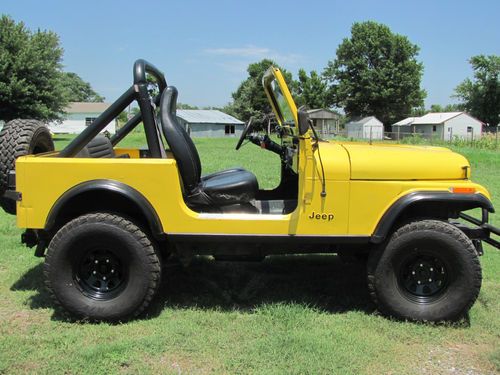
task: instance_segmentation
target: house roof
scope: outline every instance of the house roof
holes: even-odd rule
[[[106,109],[110,107],[110,103],[104,103],[84,102],[70,102],[68,106],[65,110],[66,113],[103,113]]]
[[[393,126],[408,126],[412,124],[419,117],[409,117],[407,118],[406,118],[397,122],[398,123],[393,124]]]
[[[440,112],[432,113],[432,112],[420,117],[415,119],[413,123],[413,125],[424,124],[441,124],[447,121],[464,113],[465,112]]]
[[[236,118],[218,110],[185,110],[179,109],[176,113],[177,117],[178,117],[189,123],[211,123],[224,124],[243,125],[244,123]]]
[[[374,116],[369,116],[367,117],[361,118],[354,121],[351,121],[346,124],[346,126],[349,125],[364,125],[369,122],[373,120],[374,120],[381,125],[383,125],[383,123]]]
[[[310,116],[310,118],[317,119],[336,119],[340,117],[340,115],[336,112],[332,110],[323,108],[317,108],[319,109],[315,109],[307,110],[307,112]]]

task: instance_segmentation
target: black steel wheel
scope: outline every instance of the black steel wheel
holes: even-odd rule
[[[128,276],[127,269],[129,265],[112,251],[101,249],[94,249],[89,251],[81,258],[74,271],[75,281],[86,296],[99,300],[108,300],[115,297],[126,287]]]
[[[96,213],[81,216],[64,225],[56,234],[50,244],[45,258],[44,273],[48,290],[57,304],[76,317],[96,321],[125,321],[140,315],[148,306],[159,288],[161,273],[160,259],[153,244],[143,231],[130,221],[119,216],[105,213]]]
[[[448,276],[450,271],[439,257],[423,254],[415,254],[410,257],[401,268],[398,279],[399,286],[407,297],[419,303],[429,303],[438,299],[446,289],[448,282]]]
[[[474,303],[480,291],[482,276],[478,255],[471,241],[461,230],[449,223],[435,220],[423,220],[407,224],[395,231],[385,246],[371,252],[368,262],[368,285],[371,297],[383,314],[402,319],[421,321],[451,321],[459,319],[467,313]]]

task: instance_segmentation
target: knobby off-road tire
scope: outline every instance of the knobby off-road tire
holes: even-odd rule
[[[388,316],[415,321],[454,321],[463,317],[473,305],[478,296],[482,280],[481,268],[478,255],[470,239],[459,229],[448,223],[435,220],[421,220],[403,226],[393,233],[385,247],[371,252],[368,262],[368,287],[372,298],[381,313]]]
[[[94,213],[79,217],[69,222],[58,231],[49,245],[44,266],[45,283],[55,302],[77,318],[93,321],[106,321],[111,322],[126,321],[138,316],[147,308],[160,286],[161,270],[160,259],[151,241],[135,224],[119,216],[105,213]]]
[[[54,144],[49,130],[41,121],[25,119],[17,119],[9,121],[5,124],[0,133],[0,205],[7,213],[16,214],[16,202],[10,199],[3,198],[3,195],[8,187],[8,173],[15,168],[15,161],[18,157],[30,154],[35,154],[52,151],[54,150]]]

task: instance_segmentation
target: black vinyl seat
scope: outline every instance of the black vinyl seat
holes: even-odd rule
[[[117,158],[110,139],[103,135],[99,134],[86,145],[80,152],[75,155],[75,157],[80,158]],[[123,154],[117,157],[119,158],[129,158],[129,154]]]
[[[194,206],[221,206],[247,203],[254,199],[258,191],[258,183],[254,174],[242,168],[236,168],[222,171],[201,177],[201,162],[195,146],[190,137],[177,119],[176,114],[177,88],[170,86],[163,91],[160,103],[160,117],[162,129],[166,140],[173,155],[177,162],[184,187],[187,203]]]
[[[76,156],[82,158],[114,158],[115,154],[111,142],[108,138],[103,135],[98,135],[88,143]]]

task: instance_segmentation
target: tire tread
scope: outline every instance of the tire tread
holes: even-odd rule
[[[161,271],[161,266],[159,257],[153,244],[142,230],[132,222],[117,215],[108,213],[92,213],[75,218],[60,229],[53,238],[48,248],[43,269],[45,281],[45,285],[53,301],[58,308],[63,308],[55,293],[50,281],[49,274],[54,271],[51,266],[52,257],[54,256],[54,252],[60,241],[74,229],[83,224],[100,223],[115,226],[130,233],[141,245],[149,260],[151,277],[148,289],[142,302],[138,308],[128,316],[121,317],[119,321],[127,321],[141,315],[149,305],[158,291],[160,285]]]

